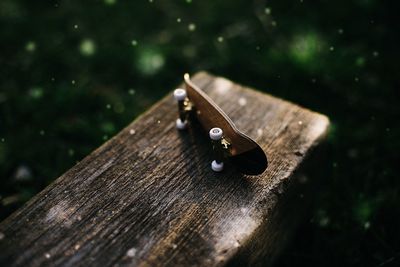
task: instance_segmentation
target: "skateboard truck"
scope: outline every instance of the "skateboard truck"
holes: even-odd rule
[[[181,130],[186,129],[189,115],[192,110],[192,104],[187,97],[186,90],[181,88],[179,88],[174,90],[174,97],[178,104],[179,117],[176,121],[176,125],[177,129]]]
[[[189,117],[195,114],[197,119],[205,130],[209,133],[213,149],[214,159],[211,164],[212,171],[221,172],[224,168],[224,162],[228,157],[240,171],[245,174],[255,175],[264,172],[268,164],[267,158],[261,147],[249,137],[238,130],[229,117],[213,102],[211,98],[207,95],[192,82],[189,75],[185,73],[184,78],[186,90],[178,87],[174,92],[174,97],[178,104],[178,110],[179,116],[176,121],[176,126],[178,130],[185,130],[188,126]]]
[[[215,160],[212,161],[211,166],[212,170],[216,172],[219,172],[223,170],[224,165],[223,161],[226,156],[226,154],[229,154],[230,143],[223,137],[223,132],[221,128],[220,128],[214,127],[216,128],[212,128],[209,132],[209,136],[211,140],[213,149],[214,155]]]

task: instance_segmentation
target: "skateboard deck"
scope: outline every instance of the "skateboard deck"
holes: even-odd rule
[[[190,80],[189,74],[184,74],[184,80],[186,89],[187,97],[194,107],[193,113],[196,115],[194,116],[204,129],[207,132],[216,127],[222,129],[224,137],[229,145],[228,150],[226,154],[236,168],[242,173],[250,175],[257,175],[262,173],[266,170],[268,163],[266,154],[258,144],[243,132],[239,131],[231,119],[225,113],[212,99]]]

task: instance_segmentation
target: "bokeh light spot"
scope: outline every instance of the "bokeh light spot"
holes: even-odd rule
[[[39,87],[32,87],[29,91],[29,96],[34,99],[39,99],[43,96],[44,92],[43,93],[43,88]]]
[[[92,56],[96,51],[96,46],[94,42],[90,39],[83,39],[81,43],[79,49],[81,54],[85,56]]]
[[[323,43],[321,39],[317,34],[313,33],[304,34],[295,36],[290,46],[290,54],[294,61],[303,65],[311,64],[316,59],[317,55],[321,50],[323,46]]]
[[[164,65],[165,61],[164,57],[159,51],[155,49],[145,48],[140,51],[138,59],[136,64],[139,71],[146,75],[151,75],[157,73]]]
[[[188,26],[188,30],[191,31],[195,31],[196,29],[196,25],[194,23],[190,23]]]
[[[107,5],[112,5],[116,4],[117,0],[104,0],[104,3]]]
[[[357,65],[355,66],[362,67],[364,66],[366,61],[364,57],[361,56],[357,58],[355,64]]]
[[[27,42],[25,46],[25,50],[29,52],[34,52],[36,49],[36,43],[32,41],[28,41],[30,42]]]

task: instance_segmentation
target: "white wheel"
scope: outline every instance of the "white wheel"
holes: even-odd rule
[[[213,162],[212,160],[211,166],[212,170],[216,172],[220,172],[222,171],[224,167],[224,163],[223,162],[219,163],[218,163],[214,160]]]
[[[212,140],[217,141],[221,139],[223,135],[223,132],[221,128],[213,128],[209,131],[209,135]]]
[[[186,120],[184,123],[179,117],[176,121],[176,128],[180,130],[182,130],[186,129],[187,125],[187,124]]]
[[[174,97],[176,101],[181,101],[185,100],[187,96],[186,91],[185,89],[179,88],[174,90]]]

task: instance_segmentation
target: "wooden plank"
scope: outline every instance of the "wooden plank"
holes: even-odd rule
[[[223,173],[215,173],[210,170],[211,150],[207,135],[194,125],[188,132],[178,132],[175,128],[177,109],[172,96],[168,95],[135,121],[59,178],[20,209],[0,224],[0,266],[205,266],[221,266],[235,263],[234,258],[245,264],[253,264],[266,255],[272,259],[279,248],[274,243],[282,230],[279,226],[286,225],[285,217],[286,189],[293,179],[293,174],[310,150],[320,142],[326,132],[329,122],[326,117],[282,100],[235,84],[228,80],[200,72],[192,80],[209,95],[231,118],[240,130],[256,140],[269,156],[268,170],[259,176],[246,176],[238,173],[228,164]],[[295,207],[299,204],[297,200],[289,204]]]

